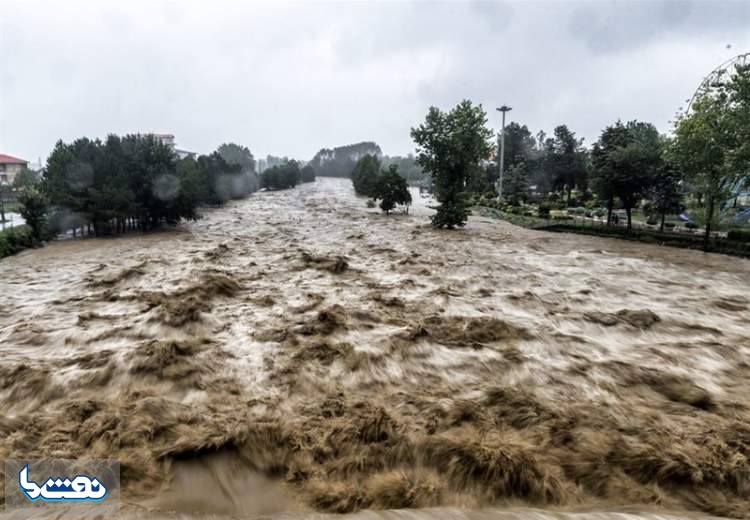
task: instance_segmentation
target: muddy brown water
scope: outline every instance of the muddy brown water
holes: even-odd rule
[[[172,231],[107,239],[66,240],[0,261],[0,457],[5,458],[118,458],[122,463],[123,511],[134,518],[252,517],[305,518],[344,513],[360,519],[621,518],[706,516],[750,517],[750,261],[599,238],[531,231],[473,216],[465,230],[449,232],[429,229],[427,201],[418,196],[409,215],[382,216],[355,197],[348,180],[321,179],[293,190],[261,194],[205,212],[205,218]]]

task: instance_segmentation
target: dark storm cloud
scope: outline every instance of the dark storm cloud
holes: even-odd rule
[[[466,97],[490,108],[490,124],[497,128],[500,119],[492,109],[501,103],[514,106],[510,118],[528,124],[534,131],[565,123],[590,143],[604,126],[619,118],[652,120],[663,132],[669,129],[669,119],[707,71],[737,52],[750,50],[750,3],[621,2],[549,3],[448,2],[250,3],[237,1],[67,2],[9,0],[0,4],[0,152],[36,159],[46,156],[58,137],[68,141],[82,135],[103,137],[109,132],[170,131],[183,147],[204,153],[229,140],[248,145],[258,156],[270,153],[309,158],[321,147],[375,139],[387,153],[407,153],[413,148],[408,129],[421,121],[430,104],[448,108]]]

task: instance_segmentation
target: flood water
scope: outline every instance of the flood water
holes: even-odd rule
[[[303,518],[342,512],[358,519],[623,518],[707,515],[750,517],[750,261],[608,239],[525,230],[500,221],[472,217],[464,231],[431,230],[425,201],[417,195],[409,215],[382,215],[354,196],[348,179],[325,179],[287,191],[263,193],[204,212],[204,219],[165,232],[100,239],[65,240],[0,261],[0,457],[5,458],[118,458],[121,462],[124,512],[133,518],[254,517]]]

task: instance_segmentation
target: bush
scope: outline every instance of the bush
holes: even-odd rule
[[[23,225],[0,231],[0,258],[12,255],[35,245],[32,228],[27,225]]]
[[[740,242],[750,242],[750,229],[733,229],[728,232],[727,236],[728,240]]]
[[[671,222],[665,222],[664,228],[669,228],[671,229],[675,227],[675,223]]]
[[[695,222],[689,221],[685,223],[685,227],[688,229],[696,229],[699,227]]]
[[[550,215],[550,211],[551,209],[549,205],[545,204],[541,204],[538,208],[537,214],[539,218],[549,219]]]

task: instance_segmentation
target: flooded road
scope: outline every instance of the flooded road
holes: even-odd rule
[[[351,518],[630,518],[629,513],[750,517],[750,261],[607,239],[524,230],[502,222],[473,217],[464,231],[431,230],[424,201],[418,197],[409,215],[381,215],[354,196],[348,179],[321,179],[293,190],[261,194],[205,212],[203,220],[156,234],[62,241],[0,261],[0,457],[5,458],[119,458],[125,511],[135,518],[183,518],[197,514],[299,518],[321,513],[353,513]]]

